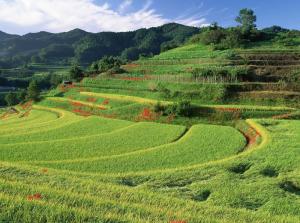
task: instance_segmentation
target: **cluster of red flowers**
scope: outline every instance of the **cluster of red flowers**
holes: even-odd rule
[[[76,86],[72,84],[70,85],[63,85],[63,84],[59,86],[59,90],[62,92],[66,93],[67,92],[71,89],[75,88]]]
[[[102,103],[102,105],[107,105],[111,102],[110,101],[109,99],[105,99]]]
[[[94,103],[98,100],[96,98],[90,97],[85,100],[88,102]]]
[[[73,109],[72,111],[75,113],[85,117],[91,116],[93,114],[90,112],[79,109]]]
[[[70,101],[70,104],[75,107],[83,107],[84,105],[82,103],[78,102],[74,102]]]
[[[136,121],[154,121],[158,119],[160,115],[160,114],[153,112],[148,108],[144,108],[142,112],[137,116]]]
[[[27,200],[30,201],[37,200],[41,200],[42,199],[42,195],[39,193],[38,193],[31,195],[27,196]]]

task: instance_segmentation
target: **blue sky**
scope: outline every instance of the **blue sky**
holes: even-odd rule
[[[257,24],[259,28],[267,27],[275,24],[283,27],[295,29],[300,29],[300,0],[0,0],[0,30],[10,33],[23,34],[30,32],[46,31],[53,32],[61,32],[79,28],[92,32],[109,31],[124,31],[133,30],[144,27],[158,26],[170,22],[176,22],[188,25],[197,26],[205,26],[215,21],[224,26],[232,26],[236,25],[234,19],[241,8],[250,8],[254,10],[258,18]]]

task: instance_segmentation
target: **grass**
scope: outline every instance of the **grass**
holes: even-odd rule
[[[124,155],[113,156],[97,159],[98,158],[71,161],[70,163],[66,162],[55,162],[51,164],[44,163],[41,165],[49,167],[70,170],[103,173],[121,173],[142,171],[167,169],[172,168],[179,168],[185,166],[207,162],[213,160],[218,160],[230,155],[235,154],[245,146],[245,139],[240,133],[230,127],[224,127],[204,125],[194,125],[179,141],[165,145],[151,148],[133,153],[124,154]],[[217,138],[211,137],[211,134],[217,134]]]
[[[16,135],[12,137],[6,137],[1,140],[6,144],[1,145],[1,160],[10,161],[20,161],[57,160],[70,159],[115,155],[127,152],[131,152],[156,146],[170,142],[177,139],[185,129],[185,127],[164,125],[152,123],[147,123],[129,124],[123,121],[114,121],[115,123],[106,121],[102,121],[102,125],[96,125],[95,118],[93,124],[90,122],[84,124],[80,122],[66,126],[66,124],[59,126],[63,128],[53,130],[53,125],[48,125],[46,131],[42,132],[33,132],[33,134],[24,134],[21,136]],[[70,133],[62,133],[67,127],[69,131],[78,131],[74,134]],[[91,128],[82,129],[84,125]],[[82,148],[88,148],[83,151]],[[72,118],[77,119],[77,116]]]
[[[20,114],[11,114],[0,120],[0,222],[104,222],[108,223],[143,222],[154,223],[167,222],[231,222],[299,222],[300,192],[300,160],[299,156],[300,140],[300,121],[295,120],[299,115],[299,109],[294,108],[297,102],[298,93],[291,89],[282,89],[281,83],[202,83],[191,81],[190,70],[196,67],[229,66],[231,51],[213,51],[208,47],[198,44],[189,44],[161,54],[150,59],[140,60],[133,64],[124,67],[129,73],[110,77],[85,78],[73,88],[63,92],[59,88],[51,91],[44,100],[34,105],[26,117],[20,118],[27,110],[19,108]],[[150,111],[158,101],[167,105],[182,100],[191,100],[196,112],[193,117],[175,117],[167,124],[167,116],[162,115],[155,119],[146,119],[140,116]],[[271,44],[255,45],[246,50],[235,50],[239,55],[292,53]],[[66,68],[33,64],[37,76],[48,69],[62,72]],[[259,91],[264,100],[260,105],[253,103],[254,97]],[[280,93],[285,96],[284,100],[278,99]],[[238,96],[245,93],[245,100]],[[286,117],[292,120],[281,120]]]
[[[261,148],[234,159],[204,166],[195,166],[189,169],[185,168],[176,169],[167,172],[145,173],[138,176],[132,175],[122,175],[115,177],[102,177],[95,175],[61,171],[49,168],[47,172],[43,172],[43,167],[38,167],[1,162],[0,168],[1,178],[1,191],[0,200],[5,209],[0,215],[2,219],[13,221],[41,221],[41,220],[70,222],[76,221],[146,222],[167,222],[173,220],[184,220],[190,222],[206,221],[208,219],[218,221],[222,218],[222,222],[298,222],[299,217],[298,208],[298,195],[279,187],[284,182],[293,182],[294,188],[297,182],[299,160],[295,156],[299,142],[299,121],[280,121],[262,120],[258,121],[267,128],[271,138],[263,144]],[[261,170],[271,166],[276,169],[279,175],[275,177],[267,177],[261,174]],[[231,168],[242,163],[248,164],[249,168],[242,174],[231,172]],[[39,200],[28,200],[28,195],[39,193],[43,197]],[[287,145],[291,148],[288,153],[284,152]],[[35,210],[34,214],[29,214],[31,209]],[[209,198],[200,199],[206,194]],[[288,127],[288,136],[284,131]],[[282,140],[282,135],[287,138]]]

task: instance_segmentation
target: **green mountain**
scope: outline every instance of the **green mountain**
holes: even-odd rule
[[[98,59],[106,55],[111,56],[122,56],[126,59],[135,60],[141,55],[147,55],[158,54],[162,49],[165,50],[181,45],[186,39],[199,32],[199,28],[185,26],[178,24],[172,23],[158,27],[147,29],[142,29],[131,32],[125,32],[115,33],[111,32],[91,33],[78,29],[67,32],[57,34],[45,32],[31,33],[21,36],[11,35],[0,32],[0,53],[3,57],[1,60],[15,65],[22,61],[44,62],[55,62],[59,61],[68,62],[75,60],[82,63],[89,63]]]

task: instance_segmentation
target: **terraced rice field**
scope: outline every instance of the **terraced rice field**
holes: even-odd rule
[[[247,147],[247,142],[242,133],[232,127],[200,124],[188,128],[180,125],[172,125],[148,122],[136,122],[93,116],[84,117],[63,109],[34,105],[28,116],[21,118],[21,114],[11,114],[1,120],[0,152],[0,208],[4,210],[0,215],[0,220],[9,221],[36,222],[44,221],[53,222],[167,222],[175,221],[198,222],[210,220],[218,222],[298,222],[300,217],[298,212],[299,202],[299,155],[300,137],[299,121],[286,121],[266,119],[262,120],[248,120],[246,124],[256,131],[256,143]],[[141,100],[136,98],[95,94],[83,92],[73,99],[58,99],[73,102],[79,99],[97,98],[85,106],[92,106],[108,99],[137,103]],[[272,110],[295,111],[290,108],[280,107]],[[235,106],[235,109],[255,109],[248,106]],[[256,109],[265,110],[269,107],[261,107]]]
[[[8,113],[0,109],[0,222],[62,222],[149,223],[250,222],[282,223],[291,222],[300,223],[300,133],[300,121],[292,119],[299,116],[299,110],[282,102],[278,106],[231,104],[221,104],[217,95],[225,89],[223,84],[203,84],[170,80],[162,83],[176,96],[167,98],[161,95],[159,82],[152,76],[186,74],[193,68],[216,64],[227,66],[228,51],[212,51],[207,47],[199,45],[188,45],[124,67],[130,72],[128,77],[124,76],[109,78],[86,78],[69,89],[53,90],[45,99],[29,108],[17,107],[18,112]],[[184,99],[191,95],[196,97],[191,99],[196,115],[188,118],[156,113],[151,109],[159,102],[165,106],[172,105],[180,95]],[[229,122],[219,122],[219,117],[229,116]],[[206,94],[212,98],[198,98]],[[134,76],[143,73],[142,77]]]

